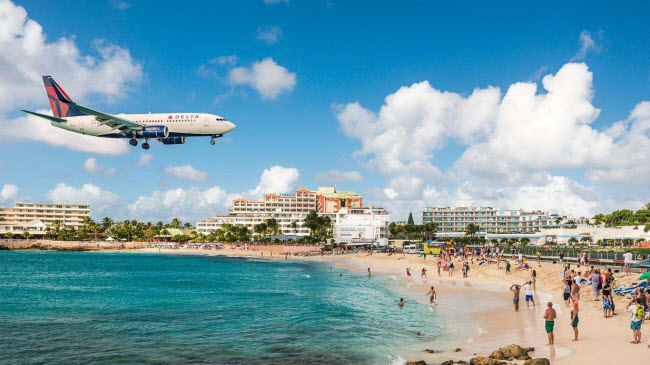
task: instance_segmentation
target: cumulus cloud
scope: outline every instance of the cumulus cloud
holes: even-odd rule
[[[137,164],[137,166],[144,166],[149,164],[153,159],[153,155],[147,153],[143,153],[140,158]]]
[[[122,214],[119,211],[121,200],[120,196],[112,192],[103,189],[93,184],[84,184],[79,188],[63,183],[58,183],[56,187],[47,193],[47,198],[53,202],[57,202],[75,204],[90,204],[91,215],[98,217],[104,215],[117,216]]]
[[[114,167],[108,168],[108,169],[104,166],[97,162],[97,159],[93,157],[94,158],[89,158],[85,160],[82,166],[83,170],[90,174],[94,175],[98,175],[102,173],[107,177],[114,175],[118,171]]]
[[[217,185],[204,190],[195,187],[170,189],[165,191],[156,191],[148,196],[141,196],[134,202],[126,206],[129,216],[145,220],[168,220],[174,217],[178,217],[185,221],[195,222],[206,217],[225,213],[231,206],[233,199],[244,196],[252,198],[261,198],[264,194],[288,192],[295,190],[299,175],[298,170],[291,168],[285,168],[281,166],[274,166],[263,171],[258,184],[254,189],[239,193],[230,193]]]
[[[363,177],[360,172],[356,171],[344,171],[334,169],[327,172],[315,174],[314,180],[325,182],[329,184],[342,184],[347,182],[356,181],[362,181]]]
[[[250,67],[238,67],[234,68],[229,71],[229,81],[234,85],[247,85],[255,90],[265,99],[273,99],[277,98],[279,94],[292,91],[296,83],[296,74],[279,65],[271,58],[267,58],[260,61],[256,62]]]
[[[282,34],[281,28],[277,26],[266,26],[262,27],[257,27],[257,33],[256,38],[268,44],[273,44],[277,43]]]
[[[74,37],[62,37],[54,41],[48,40],[41,25],[28,17],[26,10],[8,0],[0,0],[0,68],[0,124],[6,135],[45,142],[58,146],[63,146],[78,150],[92,151],[96,148],[101,153],[107,153],[111,144],[120,154],[125,152],[126,148],[116,146],[115,141],[108,142],[93,138],[97,143],[85,143],[85,146],[78,146],[84,139],[66,136],[75,134],[58,130],[42,119],[37,124],[33,116],[9,120],[1,116],[4,112],[19,108],[40,107],[48,105],[41,76],[52,74],[72,98],[83,101],[88,95],[94,94],[103,96],[110,102],[125,96],[125,92],[142,78],[142,66],[132,58],[128,50],[101,40],[94,41],[92,45],[95,54],[83,54],[76,45]],[[57,132],[62,138],[49,138],[44,135]]]
[[[235,197],[216,185],[215,186],[205,190],[201,190],[195,187],[191,187],[187,189],[180,188],[163,191],[155,191],[149,196],[141,196],[133,203],[126,206],[130,216],[137,219],[148,220],[169,220],[174,217],[177,217],[184,221],[195,223],[197,220],[225,212]]]
[[[267,169],[264,169],[260,178],[260,181],[256,188],[249,191],[248,195],[254,198],[261,198],[264,194],[273,193],[287,193],[296,190],[297,184],[299,177],[299,171],[294,168],[287,168],[277,165]]]
[[[8,184],[4,184],[0,190],[0,203],[5,204],[9,204],[13,202],[18,199],[19,195],[19,189],[16,185]]]
[[[582,60],[587,56],[589,52],[600,52],[601,48],[602,32],[595,33],[593,36],[589,31],[583,30],[580,35],[580,48],[576,54],[570,61],[578,61]]]
[[[601,112],[593,103],[593,75],[584,63],[567,63],[555,73],[543,76],[541,93],[534,82],[518,82],[508,88],[504,95],[495,87],[478,88],[466,96],[451,92],[438,90],[425,81],[402,87],[386,98],[378,113],[366,109],[357,102],[332,106],[345,136],[361,141],[361,148],[354,153],[362,165],[383,174],[388,186],[372,191],[379,202],[407,214],[407,208],[446,204],[451,205],[484,204],[507,208],[566,209],[578,214],[591,214],[602,207],[606,197],[622,196],[622,190],[614,191],[608,184],[615,183],[628,185],[648,180],[650,176],[650,102],[645,101],[638,104],[626,119],[601,130],[591,126]],[[435,162],[440,150],[452,144],[464,152],[443,174]],[[594,184],[587,185],[579,179],[563,176],[562,171],[572,171]],[[637,194],[645,195],[640,187]]]
[[[166,166],[163,170],[164,173],[175,178],[180,180],[193,181],[205,181],[209,178],[207,172],[201,171],[196,169],[192,166],[188,164],[183,166]]]

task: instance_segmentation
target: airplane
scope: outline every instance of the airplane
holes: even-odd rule
[[[51,76],[42,76],[52,110],[53,116],[46,115],[26,110],[21,111],[49,120],[53,126],[81,134],[107,138],[129,138],[130,146],[137,146],[139,140],[145,140],[141,147],[146,150],[150,148],[149,139],[155,139],[166,145],[184,144],[187,137],[211,136],[211,145],[215,144],[215,138],[219,138],[236,128],[234,124],[224,118],[217,115],[202,113],[177,113],[121,114],[112,115],[92,109],[75,103],[56,82]]]

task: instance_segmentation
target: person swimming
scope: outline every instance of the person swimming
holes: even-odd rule
[[[401,307],[405,306],[404,305],[403,298],[400,298],[399,303],[398,301],[398,306]]]

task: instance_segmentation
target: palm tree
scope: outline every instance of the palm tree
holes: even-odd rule
[[[315,234],[319,226],[318,219],[319,218],[318,214],[315,210],[310,212],[304,220],[303,227],[307,227],[310,231],[310,235],[315,237]]]
[[[13,238],[14,234],[11,232],[9,232],[5,234],[5,236],[6,238],[11,240]]]
[[[57,219],[52,222],[51,227],[51,232],[59,241],[62,237],[62,231],[63,223],[62,221]]]
[[[114,221],[109,217],[104,217],[101,222],[102,230],[105,231],[109,229],[114,223]]]
[[[277,236],[280,231],[278,223],[276,219],[274,218],[269,218],[271,219],[266,219],[264,223],[265,223],[267,231],[269,231],[272,236]]]
[[[574,238],[576,237],[572,237],[568,239],[568,243],[570,246],[574,246],[574,245],[578,244],[578,239]]]
[[[182,224],[182,223],[179,218],[173,218],[170,225],[171,228],[175,228],[180,229]]]
[[[478,232],[480,231],[480,227],[477,225],[473,223],[471,223],[466,227],[465,232],[466,235],[471,237],[475,237]]]
[[[290,223],[289,226],[292,229],[294,236],[298,233],[297,232],[298,225],[296,221],[294,221]]]
[[[184,228],[188,230],[190,230],[192,227],[191,223],[187,222],[183,225],[183,229]]]
[[[256,224],[253,228],[253,230],[257,235],[258,238],[264,235],[267,229],[267,227],[265,223],[259,223],[261,224]]]
[[[530,242],[530,239],[526,237],[520,239],[520,244],[522,247],[526,247]]]
[[[30,239],[28,238],[32,235],[28,232],[26,231],[22,233],[22,236],[26,239]]]

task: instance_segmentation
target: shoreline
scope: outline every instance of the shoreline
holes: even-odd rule
[[[646,364],[650,356],[650,350],[647,346],[647,329],[642,327],[642,345],[629,344],[632,336],[629,326],[629,315],[625,306],[628,300],[620,296],[614,296],[618,315],[608,319],[602,317],[602,303],[594,301],[590,290],[582,291],[580,303],[580,341],[572,343],[573,332],[569,324],[570,315],[561,297],[562,287],[559,264],[542,262],[539,268],[535,262],[528,261],[538,273],[536,307],[527,310],[522,292],[519,312],[515,313],[508,288],[513,283],[521,284],[530,277],[530,271],[514,271],[507,278],[503,270],[497,270],[495,264],[486,266],[472,265],[468,278],[463,278],[459,269],[450,279],[444,270],[439,278],[433,257],[426,262],[414,255],[407,255],[405,259],[399,260],[399,255],[376,254],[357,254],[314,256],[287,256],[290,261],[309,261],[338,266],[344,270],[365,271],[365,267],[371,267],[373,275],[395,276],[398,284],[415,295],[423,296],[432,283],[440,290],[438,302],[445,301],[445,295],[467,288],[481,295],[486,293],[505,301],[504,305],[484,313],[477,312],[475,322],[482,332],[458,345],[463,351],[456,353],[445,348],[443,353],[430,354],[423,351],[410,353],[407,361],[425,360],[428,364],[451,360],[468,360],[474,356],[489,356],[491,351],[514,343],[526,347],[534,347],[536,351],[530,354],[533,358],[547,357],[552,364],[565,365],[580,363],[601,364],[616,364],[623,363],[627,365]],[[151,248],[94,250],[89,252],[113,252],[244,257],[274,260],[285,260],[284,252],[311,251],[309,246],[258,246],[253,249],[227,248],[216,250],[178,249],[157,249]],[[552,301],[558,313],[555,328],[555,348],[547,347],[543,319],[546,300]],[[639,276],[619,273],[615,276],[619,283],[629,283]],[[410,267],[414,276],[411,283],[406,283],[404,269]],[[423,267],[427,267],[429,280],[422,282],[419,274]],[[468,303],[468,305],[478,305],[481,303]]]

